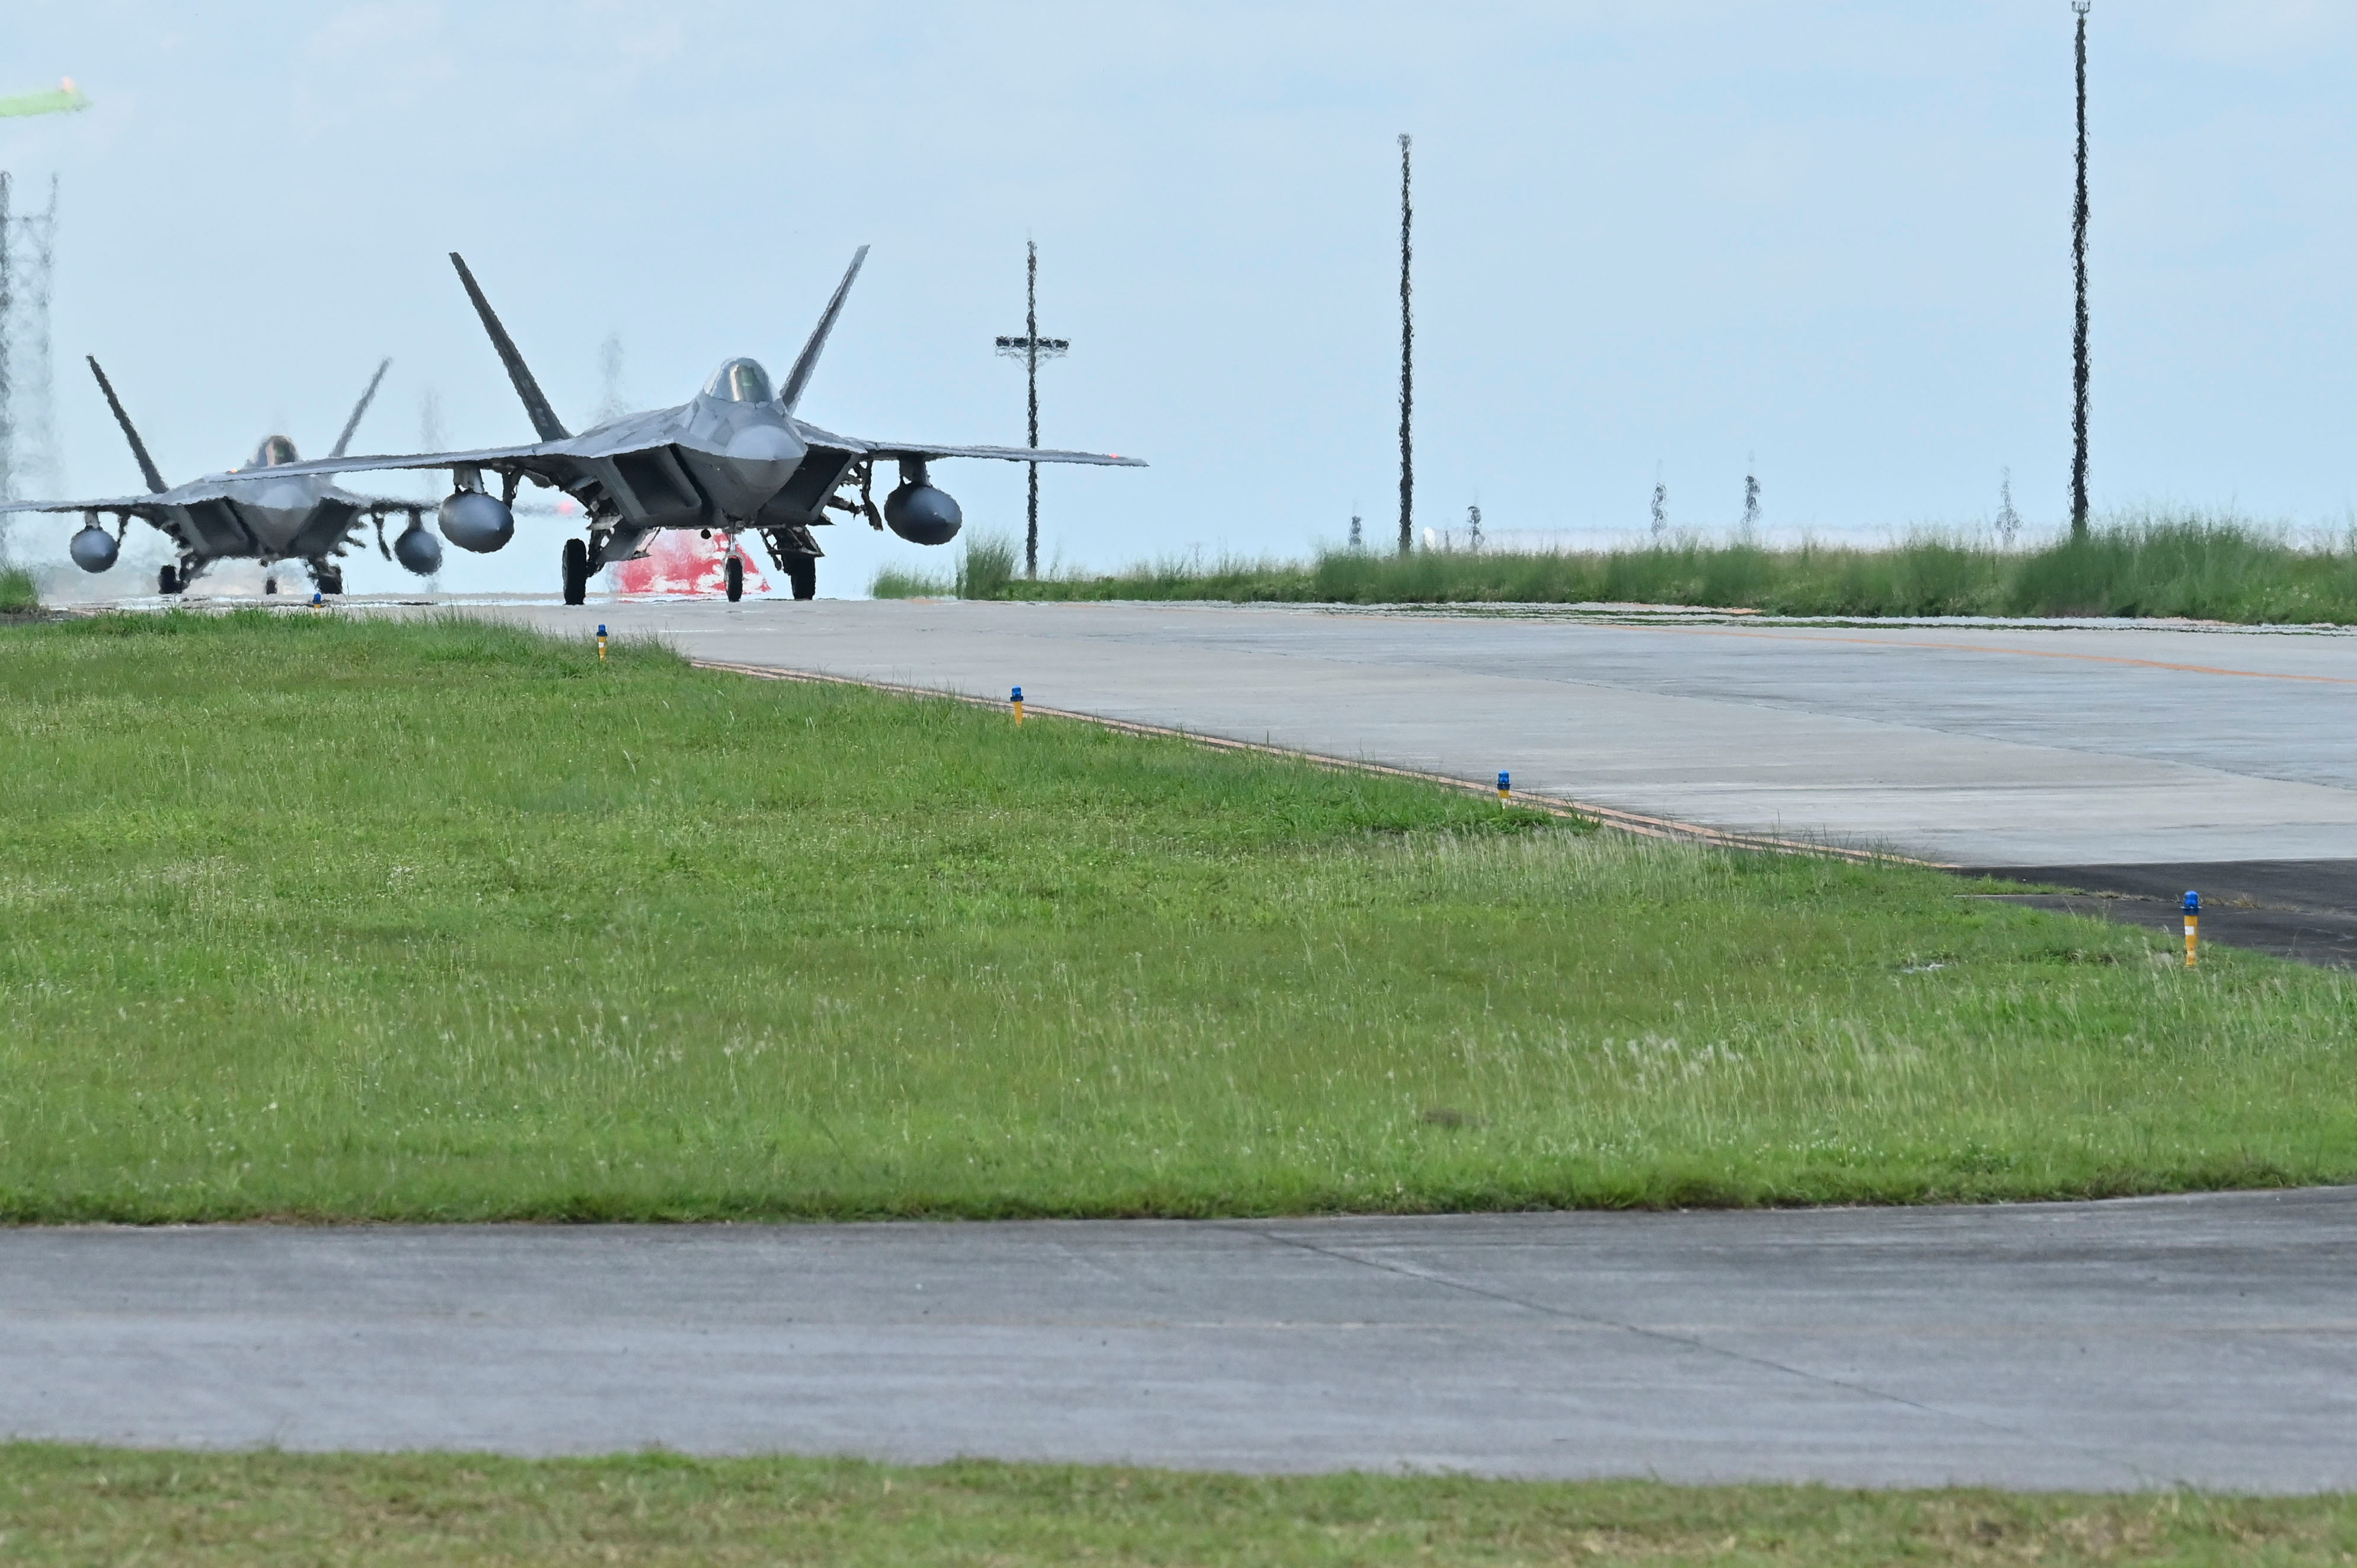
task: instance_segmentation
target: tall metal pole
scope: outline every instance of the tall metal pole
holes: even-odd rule
[[[1413,549],[1413,494],[1414,487],[1412,434],[1413,388],[1413,328],[1411,304],[1412,229],[1410,135],[1404,133],[1398,135],[1401,161],[1401,243],[1400,301],[1401,309],[1400,438],[1401,463],[1398,551],[1405,555]]]
[[[1032,451],[1039,447],[1039,407],[1038,391],[1038,370],[1042,360],[1059,358],[1070,350],[1069,339],[1041,338],[1038,330],[1037,300],[1037,242],[1027,241],[1027,304],[1026,332],[1020,337],[1000,336],[996,338],[996,349],[999,355],[1023,359],[1027,372],[1028,441]],[[1038,570],[1039,524],[1039,464],[1027,463],[1028,484],[1026,551],[1026,575],[1036,579]]]
[[[2074,451],[2072,476],[2072,536],[2074,541],[2086,539],[2088,532],[2089,417],[2088,413],[2090,372],[2087,246],[2089,218],[2087,102],[2087,18],[2092,0],[2072,0],[2076,18],[2076,185],[2073,218],[2073,248],[2075,291],[2073,411]]]
[[[1039,444],[1037,374],[1039,360],[1039,338],[1036,304],[1037,242],[1027,241],[1027,363],[1028,448],[1036,450]],[[1028,478],[1026,557],[1026,576],[1037,579],[1039,536],[1039,464],[1028,463]]]

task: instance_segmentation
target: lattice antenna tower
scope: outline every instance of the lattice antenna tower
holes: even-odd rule
[[[56,433],[53,408],[51,312],[59,181],[52,174],[46,209],[16,219],[24,260],[19,301],[23,351],[16,382],[20,413],[15,423],[19,450],[18,473],[31,493],[52,497],[64,491],[61,456]]]
[[[15,461],[16,441],[12,353],[15,308],[13,263],[15,226],[11,205],[11,177],[7,171],[0,169],[0,501],[17,499]]]
[[[35,365],[28,399],[36,437],[36,464],[45,468],[44,482],[57,483],[54,428],[49,413],[48,312],[56,208],[56,180],[53,175],[48,209],[37,218],[17,219],[11,209],[11,176],[0,169],[0,499],[16,499],[18,493],[17,440],[19,426],[14,358],[17,309],[15,256],[21,229],[34,262],[31,312]],[[54,90],[0,97],[0,118],[22,118],[80,111],[90,107],[90,101],[68,77]]]
[[[1028,446],[1035,450],[1039,446],[1038,371],[1041,360],[1063,357],[1070,350],[1069,339],[1042,338],[1039,330],[1036,294],[1037,274],[1037,242],[1027,239],[1027,312],[1025,334],[1018,336],[1000,336],[996,338],[996,351],[1001,355],[1024,360],[1027,373]],[[1039,464],[1028,463],[1026,548],[1026,576],[1036,579],[1038,572],[1039,526]]]

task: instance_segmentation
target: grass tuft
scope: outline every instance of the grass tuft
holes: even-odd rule
[[[1322,552],[1308,563],[1175,558],[1103,576],[1006,581],[996,596],[1012,598],[1273,601],[1338,603],[1637,603],[1752,608],[1777,614],[1848,616],[2174,616],[2243,623],[2357,624],[2357,537],[2301,549],[2276,533],[2232,518],[2150,512],[2115,519],[2082,542],[2063,539],[2018,553],[1969,536],[1919,532],[1887,549],[1816,543],[1782,548],[1689,536],[1604,552]]]
[[[948,577],[891,565],[881,567],[870,583],[870,596],[880,599],[953,596],[968,599],[1005,598],[1016,578],[1017,552],[1013,541],[1002,535],[968,533],[963,553],[952,575]]]
[[[416,1219],[1154,1215],[2060,1197],[2357,1176],[2351,979],[2218,948],[2188,974],[2155,934],[1975,899],[1936,873],[1609,839],[1464,792],[1038,717],[1025,726],[957,703],[699,672],[660,647],[556,639],[499,625],[260,612],[110,617],[0,628],[0,758],[12,783],[0,898],[0,1219],[151,1221],[259,1217]]]
[[[969,533],[956,576],[955,592],[961,599],[985,599],[1003,596],[1016,579],[1017,550],[1012,539],[997,534]]]
[[[869,585],[869,596],[877,599],[902,599],[948,597],[954,594],[953,581],[911,569],[888,564],[878,568]]]
[[[0,566],[0,615],[26,615],[38,611],[41,607],[36,582],[31,573],[20,567]]]

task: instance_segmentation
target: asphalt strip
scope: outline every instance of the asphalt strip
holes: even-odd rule
[[[2357,1488],[2357,1187],[2045,1205],[1654,1214],[1580,1213],[1257,1220],[628,1226],[27,1228],[0,1234],[0,1434],[160,1446],[595,1453],[662,1445],[694,1453],[855,1454],[917,1463],[968,1455],[1263,1472],[1406,1469],[1495,1475],[2127,1490],[2175,1486],[2276,1492]]]
[[[2199,893],[2201,939],[2323,967],[2357,969],[2357,859],[1960,868],[1962,875],[2069,889],[2065,892],[1996,895],[2007,902],[2098,917],[2175,934],[2182,932],[2184,893]]]

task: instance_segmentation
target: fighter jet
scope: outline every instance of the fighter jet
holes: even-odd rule
[[[568,434],[460,255],[449,256],[540,440],[530,445],[447,453],[341,457],[294,465],[285,472],[304,476],[380,469],[451,469],[454,489],[438,509],[438,526],[450,542],[477,553],[499,550],[513,536],[513,507],[521,482],[560,489],[581,505],[587,537],[565,540],[561,561],[565,603],[583,604],[591,575],[609,564],[641,557],[662,529],[695,529],[706,536],[758,532],[798,599],[814,597],[820,549],[811,529],[834,522],[829,510],[857,516],[920,545],[946,544],[962,528],[962,513],[955,500],[931,482],[929,464],[943,456],[1143,467],[1137,458],[1070,451],[871,440],[837,435],[799,419],[795,412],[868,251],[861,246],[780,387],[753,358],[733,358],[721,364],[697,396],[677,407],[624,416],[576,435]],[[877,509],[872,499],[873,469],[879,459],[897,463],[899,482]],[[732,547],[725,568],[727,597],[741,598],[744,563]],[[485,489],[486,472],[500,477],[500,495]]]
[[[0,505],[0,512],[83,513],[86,524],[69,542],[72,560],[86,572],[103,573],[115,564],[124,532],[135,516],[155,526],[178,545],[178,560],[159,571],[158,593],[168,596],[183,593],[212,564],[222,559],[253,559],[269,568],[283,561],[301,562],[320,593],[339,595],[344,588],[339,559],[368,518],[373,520],[379,551],[417,575],[430,575],[440,566],[441,546],[421,521],[431,502],[352,494],[316,477],[286,472],[299,459],[294,444],[283,435],[265,435],[246,466],[167,488],[102,368],[90,357],[89,365],[129,444],[150,491],[145,496]],[[333,456],[342,457],[391,361],[382,361],[335,443]],[[384,518],[405,512],[409,524],[389,548],[384,538]],[[265,593],[278,593],[277,575],[265,576]],[[106,513],[116,519],[112,534],[99,521]]]

